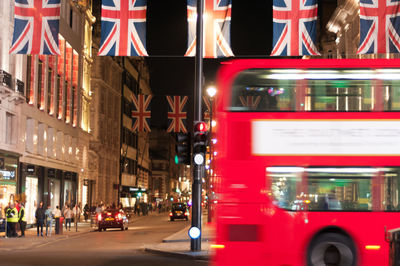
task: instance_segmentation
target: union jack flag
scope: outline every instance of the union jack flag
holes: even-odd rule
[[[152,96],[150,95],[144,95],[140,94],[137,98],[133,93],[132,96],[132,100],[134,105],[134,109],[132,112],[132,120],[133,124],[132,129],[133,131],[137,130],[138,131],[145,131],[150,132],[149,121],[151,117],[150,103],[151,101]]]
[[[320,55],[315,44],[316,36],[317,14],[317,0],[273,0],[273,49],[271,53],[272,56],[288,56],[311,55]]]
[[[203,21],[203,37],[204,47],[203,56],[207,58],[227,57],[234,55],[230,47],[230,34],[231,12],[231,6],[232,8],[231,0],[204,0],[204,13],[205,15]],[[187,0],[188,30],[188,47],[185,56],[195,56],[196,50],[196,37],[197,7],[196,0]]]
[[[101,42],[98,55],[125,56],[147,56],[146,45],[146,18],[147,0],[102,0],[101,36]]]
[[[239,96],[239,100],[243,107],[248,107],[253,109],[257,109],[258,106],[260,102],[261,98],[261,96]]]
[[[15,0],[14,19],[14,30],[12,44],[10,49],[10,53],[15,54],[60,54],[58,37],[60,13],[60,0]]]
[[[360,0],[360,42],[357,54],[384,53],[400,53],[400,0]]]
[[[187,96],[166,96],[169,104],[168,119],[172,119],[167,130],[167,132],[173,132],[177,133],[180,132],[187,133],[186,124],[187,113],[186,110],[186,105],[188,98]]]

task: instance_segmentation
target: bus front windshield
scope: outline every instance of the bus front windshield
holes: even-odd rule
[[[371,69],[264,69],[250,69],[241,72],[233,82],[232,95],[229,111],[240,112],[259,111],[263,112],[292,111],[314,111],[347,112],[394,111],[400,111],[400,69],[387,69],[383,72]]]
[[[319,167],[301,168],[303,167],[268,167],[266,171],[267,177],[271,182],[271,186],[268,193],[273,199],[274,204],[283,209],[294,211],[369,211],[373,210],[382,211],[400,211],[399,199],[400,181],[400,168],[369,168],[351,167],[341,168],[329,167],[325,168]],[[377,184],[381,188],[372,191],[373,184]]]

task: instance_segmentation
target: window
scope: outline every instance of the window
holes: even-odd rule
[[[287,69],[278,70],[274,69],[251,69],[240,73],[233,84],[232,93],[231,111],[325,111],[348,112],[395,111],[400,111],[400,81],[395,79],[386,80],[380,79],[382,73],[374,70],[328,69],[303,70]],[[398,69],[388,69],[387,74],[398,75]]]
[[[355,167],[312,167],[308,168],[296,167],[267,167],[267,177],[271,179],[271,186],[269,192],[273,199],[275,205],[288,210],[297,211],[301,210],[316,211],[369,211],[373,210],[400,211],[399,199],[400,183],[400,168],[387,167],[383,168]],[[377,189],[372,190],[373,184]]]
[[[10,113],[6,112],[6,144],[15,144],[15,137],[16,139],[15,132],[15,115],[14,115]]]
[[[45,153],[47,134],[46,130],[45,125],[44,123],[38,123],[38,137],[37,148],[38,154],[44,156],[45,154]]]
[[[70,8],[69,19],[69,24],[70,28],[73,28],[73,10],[74,9]]]
[[[34,82],[34,56],[30,55],[28,55],[27,60],[27,77],[26,96],[26,102],[32,104],[33,102]]]
[[[46,102],[47,109],[47,113],[51,113],[52,109],[52,93],[53,71],[51,67],[48,68],[47,85],[47,104]]]
[[[76,101],[76,93],[77,93],[75,85],[74,87],[73,85],[72,90],[71,105],[72,109],[71,118],[72,123],[75,127],[76,123],[77,110]]]
[[[59,92],[61,84],[61,78],[59,74],[57,74],[55,89],[54,94],[55,99],[54,100],[55,105],[54,108],[54,113],[55,113],[57,117],[59,113]]]

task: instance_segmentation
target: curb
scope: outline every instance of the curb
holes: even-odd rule
[[[185,252],[184,251],[180,252],[176,251],[169,251],[161,250],[153,248],[145,247],[144,250],[145,251],[149,253],[166,256],[168,257],[181,258],[196,260],[201,260],[208,261],[210,260],[210,256],[207,251],[193,252],[189,251]],[[206,254],[203,253],[208,253]]]

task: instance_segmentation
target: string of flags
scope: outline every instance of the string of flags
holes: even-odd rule
[[[165,96],[168,103],[168,111],[167,115],[168,121],[168,125],[167,132],[172,133],[187,133],[187,108],[188,96]],[[140,94],[136,96],[137,95],[132,94],[133,109],[132,114],[132,130],[143,132],[143,131],[150,132],[151,130],[149,125],[151,117],[151,104],[152,96]],[[260,96],[240,96],[240,104],[244,107],[256,108],[260,102]],[[212,103],[208,96],[203,96],[204,107],[203,118],[204,121],[211,122]]]
[[[101,19],[101,40],[98,56],[149,56],[146,50],[146,22],[147,0],[102,0]],[[10,52],[14,54],[43,54],[58,55],[60,51],[58,38],[61,0],[15,0],[14,21],[14,30]],[[273,43],[272,56],[288,56],[319,55],[316,45],[316,31],[318,7],[317,0],[273,0]],[[360,40],[358,54],[388,53],[400,53],[400,20],[398,15],[400,11],[400,1],[396,0],[360,0]],[[204,11],[207,15],[204,19],[204,57],[208,58],[227,57],[235,56],[231,50],[230,37],[232,6],[232,0],[204,0]],[[188,48],[184,56],[194,56],[196,44],[196,23],[197,19],[196,0],[187,0],[188,42]]]

